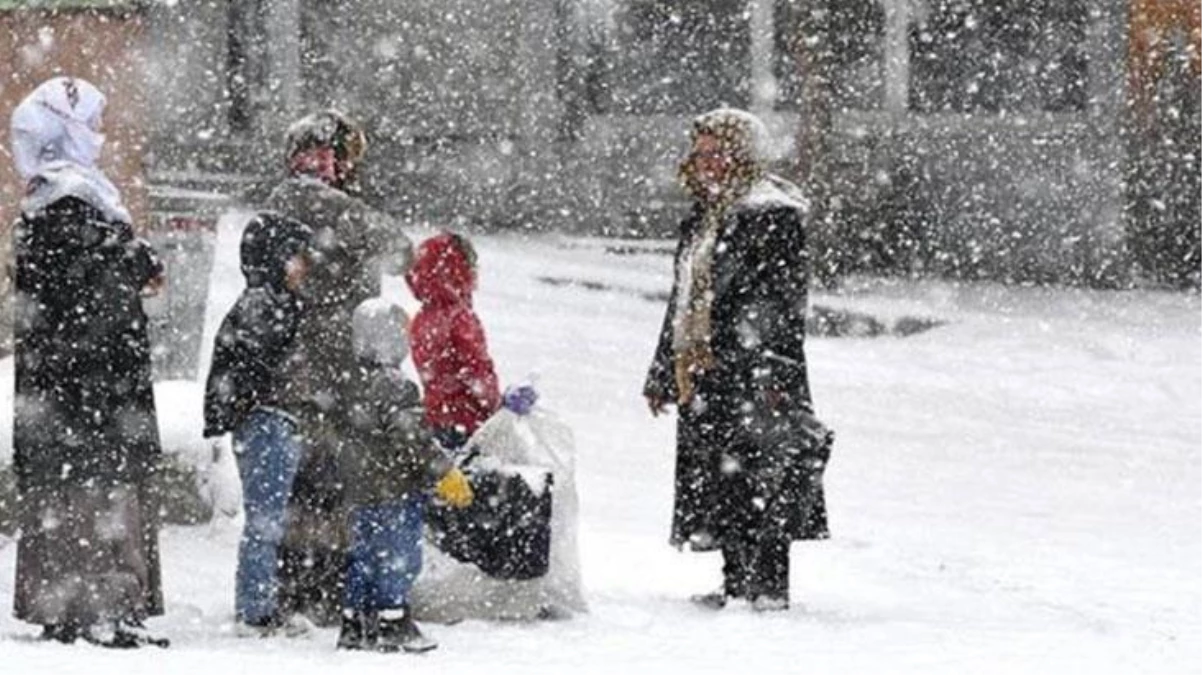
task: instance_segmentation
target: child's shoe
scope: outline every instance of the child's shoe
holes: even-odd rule
[[[297,638],[304,637],[311,633],[314,627],[308,619],[298,613],[288,615],[275,615],[254,620],[240,621],[236,624],[235,633],[240,637],[273,637],[281,635],[290,638]]]
[[[420,653],[433,650],[438,646],[437,642],[423,635],[417,625],[411,617],[407,607],[381,611],[379,617],[379,628],[375,646],[376,650],[384,652],[404,651],[410,653]]]
[[[372,614],[354,610],[344,610],[342,614],[341,627],[337,643],[337,649],[344,650],[362,650],[372,648],[375,637],[375,629],[376,617]]]
[[[715,610],[720,610],[725,607],[730,597],[722,588],[717,591],[690,596],[690,601],[694,604],[706,609]]]

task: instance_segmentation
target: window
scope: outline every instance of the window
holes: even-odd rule
[[[804,5],[793,0],[776,0],[774,15],[774,74],[779,85],[778,103],[780,107],[796,107],[801,98],[801,67],[797,64],[798,42],[801,38],[804,14],[820,11],[825,13],[820,23],[827,28],[832,102],[836,109],[879,109],[884,102],[885,74],[883,63],[885,15],[881,0],[829,0],[820,8]]]
[[[928,0],[925,15],[909,27],[910,69],[909,109],[924,113],[951,112],[963,113],[984,112],[1080,111],[1086,106],[1086,67],[1083,51],[1087,14],[1084,0]]]
[[[226,16],[226,88],[229,101],[228,122],[231,131],[238,134],[251,133],[254,123],[254,87],[263,78],[255,55],[261,50],[263,17],[258,2],[242,0],[229,0]]]
[[[744,3],[725,0],[624,0],[616,10],[604,57],[610,64],[594,67],[593,74],[602,73],[607,81],[602,87],[591,81],[591,89],[605,92],[604,101],[591,93],[588,97],[595,107],[603,106],[608,109],[596,111],[641,114],[669,113],[680,114],[726,105],[745,107],[749,104],[750,70],[750,15]],[[590,62],[598,55],[590,54]]]

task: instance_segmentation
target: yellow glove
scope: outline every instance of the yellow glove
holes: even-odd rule
[[[442,500],[451,506],[457,508],[463,508],[469,506],[473,500],[473,493],[469,481],[459,468],[451,468],[438,482],[435,487],[435,494]]]

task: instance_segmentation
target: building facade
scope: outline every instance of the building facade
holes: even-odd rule
[[[0,0],[0,52],[12,66],[0,82],[0,99],[8,109],[40,79],[62,71],[96,79],[112,98],[110,166],[138,213],[177,214],[204,207],[204,195],[228,195],[250,203],[282,173],[282,138],[290,120],[333,105],[364,121],[371,139],[364,184],[367,199],[410,220],[444,227],[547,230],[626,236],[670,236],[685,204],[675,175],[691,116],[722,104],[751,109],[765,119],[773,135],[776,170],[804,185],[814,204],[815,271],[827,278],[860,271],[1111,285],[1145,282],[1198,285],[1199,7],[1189,0],[418,0],[194,0],[105,2]],[[0,163],[0,217],[9,221],[17,190],[7,160]]]

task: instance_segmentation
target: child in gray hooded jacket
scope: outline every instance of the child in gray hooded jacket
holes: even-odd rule
[[[440,449],[424,422],[422,402],[417,386],[405,377],[400,368],[408,352],[405,334],[407,321],[402,308],[378,297],[361,303],[353,315],[353,342],[356,358],[354,395],[347,402],[347,427],[350,432],[339,459],[349,507],[349,545],[342,603],[342,627],[338,643],[339,649],[418,652],[433,649],[437,644],[423,636],[412,618],[407,602],[410,589],[422,565],[421,540],[425,506],[431,492],[452,506],[466,506],[472,501],[471,489],[462,473]]]

